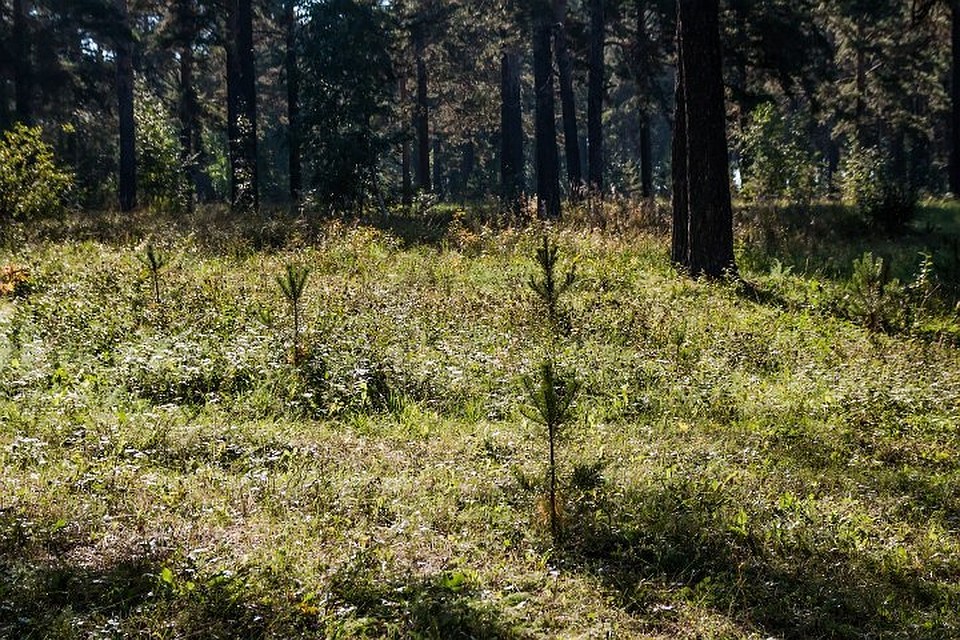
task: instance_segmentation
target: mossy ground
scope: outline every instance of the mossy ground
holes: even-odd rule
[[[697,283],[672,271],[664,234],[627,223],[657,217],[621,208],[604,231],[574,221],[551,232],[580,275],[567,307],[562,363],[583,383],[575,421],[560,449],[565,539],[552,543],[543,502],[546,438],[522,413],[521,375],[533,371],[543,351],[541,323],[528,287],[540,230],[490,230],[459,214],[373,220],[374,224],[236,223],[212,211],[186,218],[85,216],[44,228],[7,228],[0,264],[26,267],[30,275],[0,305],[0,638],[291,638],[296,637],[581,638],[960,638],[960,360],[956,346],[954,210],[931,205],[916,228],[899,240],[870,235],[842,210],[746,212],[741,217],[739,255],[743,280]],[[871,331],[860,321],[864,303],[850,280],[851,261],[867,249],[888,257],[901,286],[878,292],[887,331]],[[291,261],[312,268],[304,298],[305,354],[293,365],[289,313],[275,279]],[[150,277],[137,257],[149,240],[163,247],[171,259],[160,275],[161,305],[155,305]],[[914,283],[920,250],[933,255],[936,281]]]

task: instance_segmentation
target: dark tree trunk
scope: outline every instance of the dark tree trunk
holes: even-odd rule
[[[228,124],[229,148],[231,171],[231,204],[237,210],[245,212],[255,211],[259,208],[257,162],[256,82],[254,61],[251,0],[229,0],[229,10],[227,18],[227,40],[226,44],[227,60]]]
[[[689,226],[688,201],[686,110],[683,70],[682,64],[678,64],[676,71],[675,102],[672,147],[672,227],[671,260],[678,268],[686,268],[689,262],[688,239]],[[678,23],[677,30],[677,57],[679,62],[683,55],[680,27]]]
[[[556,134],[554,89],[551,50],[551,34],[552,30],[548,15],[541,15],[535,20],[533,37],[534,79],[536,98],[535,128],[536,132],[536,160],[538,215],[543,218],[558,219],[561,213],[559,186],[559,161]]]
[[[641,108],[640,121],[640,140],[641,184],[641,196],[644,198],[650,198],[653,194],[652,184],[653,180],[652,151],[652,145],[649,114]]]
[[[476,163],[476,155],[475,146],[472,140],[468,140],[462,145],[461,150],[462,154],[461,156],[459,186],[459,194],[463,199],[469,194],[470,188],[470,180],[474,172]]]
[[[500,161],[501,195],[503,207],[516,215],[520,213],[520,201],[523,190],[524,173],[522,112],[519,56],[514,52],[503,52],[501,60],[501,151]]]
[[[418,148],[416,179],[418,189],[428,192],[432,189],[431,182],[430,159],[429,119],[428,82],[426,64],[424,57],[425,44],[421,26],[418,30],[414,37],[414,45],[416,62],[417,84],[417,100],[415,120]]]
[[[589,6],[590,14],[590,38],[587,123],[588,133],[588,181],[590,190],[602,195],[604,184],[602,111],[605,90],[604,83],[604,11],[603,0],[590,0]]]
[[[136,165],[135,142],[134,96],[133,41],[126,0],[115,0],[115,5],[120,15],[122,23],[122,34],[117,43],[116,52],[116,73],[119,125],[119,148],[120,154],[118,184],[119,205],[121,211],[129,211],[136,207]]]
[[[401,150],[402,192],[401,196],[403,205],[408,206],[412,205],[413,198],[411,156],[411,148],[410,141],[407,135],[404,135],[401,144]],[[406,113],[407,102],[409,97],[407,91],[406,77],[401,76],[399,80],[399,89],[401,105],[404,113]]]
[[[30,93],[30,57],[29,53],[30,39],[27,23],[27,13],[26,0],[13,0],[13,62],[15,113],[16,120],[28,125],[31,123]]]
[[[441,166],[440,160],[441,150],[441,141],[439,136],[435,136],[432,142],[432,150],[433,158],[432,169],[433,191],[442,201],[445,197],[444,188],[441,172]]]
[[[960,0],[951,0],[951,35],[952,57],[950,153],[948,173],[949,173],[949,188],[955,198],[960,198]]]
[[[197,104],[193,80],[194,64],[192,41],[182,42],[180,49],[180,84],[179,107],[180,130],[179,134],[181,163],[190,178],[192,191],[188,196],[188,206],[192,211],[194,202],[194,194],[199,192],[197,159],[194,145],[196,124]]]
[[[286,0],[284,17],[286,33],[286,44],[285,67],[287,79],[287,94],[288,138],[289,190],[291,199],[295,202],[299,201],[302,189],[300,126],[299,81],[299,70],[297,56],[297,22],[295,10],[297,4],[296,0]]]
[[[575,94],[573,84],[573,64],[570,54],[566,31],[567,0],[553,0],[555,30],[554,41],[559,84],[562,119],[564,134],[564,144],[567,175],[570,197],[575,199],[580,191],[582,181],[581,162],[577,121]]]
[[[719,0],[679,0],[679,12],[681,84],[685,117],[688,240],[686,268],[692,276],[719,277],[735,271],[727,141],[719,27]]]

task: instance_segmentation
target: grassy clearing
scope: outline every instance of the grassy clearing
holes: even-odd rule
[[[546,436],[522,415],[522,377],[542,356],[542,329],[527,283],[540,237],[537,231],[492,231],[450,214],[367,225],[237,225],[212,215],[188,221],[84,219],[38,233],[9,228],[0,262],[30,271],[0,306],[0,638],[157,637],[251,638],[332,637],[944,638],[960,636],[960,367],[949,245],[948,210],[929,209],[926,226],[898,242],[844,231],[844,212],[818,213],[815,225],[782,224],[792,213],[753,212],[741,232],[745,283],[695,283],[672,273],[663,236],[641,232],[600,233],[572,225],[554,232],[564,256],[577,258],[578,282],[566,310],[570,329],[559,359],[583,384],[575,423],[559,449],[565,544],[552,546],[544,498]],[[863,296],[850,279],[852,260],[868,249],[889,257],[899,287],[882,286],[874,303],[891,320],[874,332],[865,328]],[[312,268],[303,298],[302,351],[294,365],[291,309],[275,281],[289,263]],[[151,241],[170,259],[159,273],[160,306],[141,256]],[[921,297],[913,287],[919,250],[934,253],[935,280]]]

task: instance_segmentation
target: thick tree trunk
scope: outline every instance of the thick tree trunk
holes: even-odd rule
[[[524,175],[523,140],[522,112],[519,56],[514,52],[504,51],[501,60],[501,140],[500,169],[502,207],[516,215],[520,213],[521,196],[523,191]]]
[[[535,128],[536,132],[536,160],[538,215],[543,218],[558,219],[561,213],[558,168],[559,161],[556,134],[554,89],[551,50],[551,27],[548,16],[538,16],[535,21],[533,38],[534,78],[536,101]]]
[[[951,32],[952,60],[951,107],[950,155],[948,172],[949,176],[949,188],[955,198],[960,198],[960,0],[951,0],[951,19],[952,23]]]
[[[134,209],[136,205],[136,172],[134,94],[133,42],[126,0],[115,0],[115,5],[121,17],[123,34],[118,40],[116,49],[116,73],[119,125],[119,148],[120,154],[119,165],[118,190],[120,210],[125,212]]]
[[[692,276],[720,277],[735,270],[728,156],[719,28],[719,0],[679,0],[681,86],[684,102],[687,173],[688,246],[686,266]]]
[[[554,42],[559,84],[562,119],[564,134],[564,145],[567,175],[570,197],[575,200],[582,186],[581,156],[580,156],[575,94],[573,84],[573,63],[570,54],[566,31],[567,0],[554,0],[553,4],[555,29]]]
[[[652,142],[651,138],[650,119],[649,114],[641,108],[640,121],[640,138],[641,186],[641,196],[644,198],[650,198],[653,194],[652,186],[653,178]]]
[[[302,189],[301,158],[301,152],[299,88],[299,70],[297,56],[297,37],[296,0],[286,0],[284,16],[286,35],[285,69],[287,80],[288,147],[289,181],[290,198],[295,202],[299,201]]]
[[[601,195],[604,187],[603,181],[604,171],[602,114],[605,89],[604,82],[604,11],[603,0],[590,0],[590,39],[587,124],[588,130],[588,181],[590,189]]]
[[[13,0],[13,49],[14,57],[13,62],[15,113],[16,120],[29,126],[31,122],[30,93],[30,85],[31,77],[29,48],[30,44],[30,39],[27,22],[27,0]]]
[[[402,205],[407,206],[412,205],[413,198],[411,154],[411,148],[410,141],[407,135],[404,135],[401,144],[401,164],[402,182],[401,189]],[[402,112],[407,113],[406,109],[408,100],[407,83],[406,77],[402,76],[399,79],[399,90]]]
[[[231,204],[236,210],[246,212],[255,211],[259,208],[257,162],[256,81],[254,61],[251,0],[229,0],[229,10],[227,18],[227,74],[229,150],[231,169]]]
[[[417,100],[415,120],[418,148],[416,179],[418,189],[428,192],[432,190],[430,164],[429,113],[428,92],[428,79],[424,54],[425,44],[421,26],[414,35],[414,45],[416,62],[417,84]]]

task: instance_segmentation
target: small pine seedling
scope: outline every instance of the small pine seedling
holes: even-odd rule
[[[159,283],[159,273],[168,263],[168,256],[151,243],[146,246],[143,253],[137,256],[138,260],[147,267],[150,273],[152,281],[154,297],[154,301],[157,307],[161,307],[161,301]]]
[[[573,418],[574,403],[580,388],[579,382],[572,377],[565,376],[558,372],[552,359],[548,358],[541,362],[537,376],[524,376],[522,381],[530,405],[521,409],[526,417],[546,427],[549,447],[548,471],[549,477],[549,492],[548,497],[550,514],[551,533],[555,543],[560,542],[561,530],[557,505],[557,479],[556,446],[563,426]]]
[[[277,281],[283,293],[290,305],[293,318],[293,361],[295,365],[299,364],[303,351],[300,344],[300,304],[310,270],[309,268],[288,263],[285,267],[285,273],[277,277]]]
[[[544,235],[542,245],[537,251],[537,261],[541,270],[542,278],[538,279],[534,276],[530,277],[529,284],[531,288],[538,296],[544,304],[552,328],[557,329],[558,323],[559,297],[572,286],[576,278],[575,266],[565,273],[561,278],[557,272],[557,267],[559,248],[555,243],[551,243],[548,237]]]

